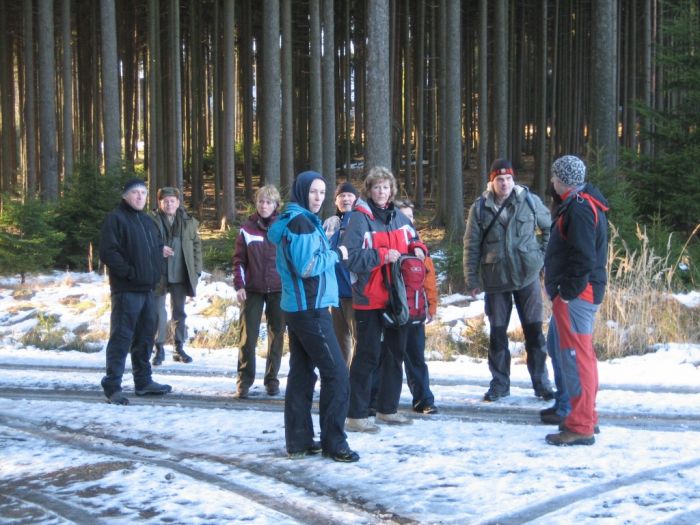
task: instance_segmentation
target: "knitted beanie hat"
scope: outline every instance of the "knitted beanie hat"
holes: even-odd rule
[[[564,184],[568,186],[576,186],[581,184],[585,181],[586,169],[585,165],[581,159],[575,156],[569,155],[565,155],[556,160],[553,164],[551,170],[552,175],[556,177]]]
[[[144,180],[137,178],[132,178],[127,181],[124,185],[122,194],[126,194],[127,193],[132,189],[138,186],[146,187],[146,184]]]
[[[489,177],[489,181],[493,181],[497,176],[502,175],[510,174],[511,176],[515,177],[514,171],[510,162],[504,159],[495,159],[490,168]]]
[[[350,182],[346,181],[338,185],[335,194],[335,198],[342,193],[351,193],[358,197],[358,193],[354,186]]]

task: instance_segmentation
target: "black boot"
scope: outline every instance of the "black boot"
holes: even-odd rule
[[[152,361],[152,365],[157,366],[161,365],[163,363],[165,355],[164,354],[164,346],[160,343],[156,343],[153,357]]]
[[[182,343],[176,343],[175,352],[173,355],[173,360],[179,362],[187,363],[191,363],[193,359],[184,351]]]

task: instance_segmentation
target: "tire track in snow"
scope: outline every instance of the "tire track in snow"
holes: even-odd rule
[[[410,406],[403,403],[400,408],[409,416],[418,419],[428,418],[437,421],[445,419],[469,422],[499,422],[522,425],[541,425],[539,418],[539,409],[480,402],[476,404],[440,404],[440,414],[427,416],[412,413]],[[250,410],[279,412],[284,410],[284,397],[269,397],[264,394],[242,400],[221,396],[188,395],[173,393],[160,397],[134,397],[127,390],[132,405],[179,406],[202,409]],[[612,412],[598,411],[601,426],[610,425],[633,429],[675,432],[694,431],[700,432],[700,415],[682,415],[641,412]],[[105,403],[102,391],[96,388],[92,390],[13,388],[0,388],[0,398],[57,401],[69,401],[99,403]]]
[[[596,497],[611,492],[615,490],[644,482],[656,480],[667,475],[674,475],[683,470],[688,470],[700,466],[700,458],[693,459],[644,470],[606,482],[592,483],[573,491],[512,512],[482,521],[479,525],[522,525],[543,517],[554,512],[559,511],[573,504],[588,500],[592,500]],[[695,518],[695,521],[687,522],[697,524],[697,517],[700,513],[697,511],[686,514],[689,519]],[[676,522],[672,517],[669,523],[687,523],[684,521]]]
[[[384,510],[374,502],[320,485],[303,474],[302,462],[306,466],[313,458],[298,461],[299,468],[290,468],[290,464],[281,465],[277,462],[256,462],[239,458],[192,452],[187,453],[150,442],[131,438],[120,439],[104,433],[82,429],[78,431],[54,422],[43,420],[39,423],[26,418],[0,413],[0,425],[29,434],[44,440],[60,443],[65,446],[104,456],[111,456],[130,461],[149,464],[177,472],[196,480],[251,500],[263,507],[297,520],[301,523],[321,523],[329,525],[346,525],[347,521],[330,517],[328,513],[329,506],[339,508],[341,512],[353,514],[358,518],[358,523],[382,523],[408,525],[417,525],[416,520]],[[224,465],[303,490],[302,496],[294,496],[297,500],[271,498],[269,493],[225,478],[185,464],[199,461],[219,466]],[[72,506],[68,505],[63,509],[57,508],[52,502],[56,499],[46,495],[34,495],[35,504],[53,512],[61,511],[70,516]],[[374,511],[366,511],[363,507],[369,503]],[[82,524],[91,522],[75,521]]]

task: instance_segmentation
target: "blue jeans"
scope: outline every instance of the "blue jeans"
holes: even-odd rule
[[[290,354],[284,412],[286,448],[289,453],[301,452],[312,446],[314,433],[311,412],[314,389],[317,378],[313,368],[318,368],[321,379],[321,386],[319,408],[319,417],[321,432],[321,443],[323,451],[331,454],[339,452],[348,448],[344,426],[348,410],[349,396],[349,386],[348,371],[335,336],[328,308],[295,312],[286,312],[285,317],[288,328]]]
[[[547,351],[551,359],[554,373],[554,378],[556,387],[555,398],[555,406],[557,415],[564,418],[569,414],[571,410],[570,397],[565,385],[563,378],[563,373],[559,353],[559,336],[554,318],[554,315],[550,319],[546,345],[547,345]]]

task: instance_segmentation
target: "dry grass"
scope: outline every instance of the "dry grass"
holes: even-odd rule
[[[595,346],[600,359],[608,359],[649,352],[655,344],[673,342],[700,342],[700,312],[686,307],[670,297],[674,276],[679,261],[670,260],[671,237],[669,236],[665,255],[657,254],[650,245],[646,230],[638,227],[637,236],[641,247],[637,250],[630,250],[625,241],[620,238],[615,227],[611,224],[611,237],[609,245],[608,284],[605,298],[599,311],[594,333]]]

